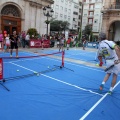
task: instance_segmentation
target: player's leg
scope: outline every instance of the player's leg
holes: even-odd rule
[[[11,42],[10,51],[10,57],[12,57],[13,47],[14,49],[14,44],[12,43]]]
[[[18,58],[18,44],[15,44],[16,54],[16,58]]]
[[[103,90],[105,84],[109,78],[111,74],[112,73],[107,73],[104,78],[99,88],[99,90]]]
[[[117,78],[117,76],[114,72],[113,74],[113,78],[112,79],[111,86],[108,93],[111,94],[113,90],[114,85],[115,86]]]
[[[59,51],[60,53],[61,45],[61,44],[59,44]]]

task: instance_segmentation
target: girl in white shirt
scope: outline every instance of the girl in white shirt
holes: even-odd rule
[[[5,39],[6,43],[6,52],[9,52],[10,43],[10,39],[9,34],[8,34]]]

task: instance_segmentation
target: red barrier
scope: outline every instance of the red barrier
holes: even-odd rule
[[[1,57],[0,59],[0,80],[4,79],[3,78],[3,62]]]
[[[32,39],[30,41],[30,48],[41,48],[42,46],[42,40],[38,40]],[[49,48],[50,46],[50,40],[44,40],[43,43],[43,47],[45,48]]]

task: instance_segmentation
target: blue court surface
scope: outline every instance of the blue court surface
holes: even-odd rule
[[[56,59],[50,56],[43,56],[41,57],[30,58],[10,59],[3,59],[4,71],[4,77],[6,82],[0,84],[0,120],[119,120],[120,116],[120,76],[118,76],[118,80],[112,95],[107,94],[111,83],[111,78],[106,84],[102,93],[99,93],[98,89],[100,85],[105,74],[104,70],[100,68],[90,67],[81,64],[77,64],[72,62],[65,61],[65,68],[60,68],[61,63],[61,59]],[[65,58],[69,58],[69,54],[73,54],[72,56],[74,60],[75,54],[83,55],[80,50],[73,50],[65,52]],[[89,56],[85,57],[85,53],[80,59],[82,59],[90,60],[94,59],[95,52],[88,52]],[[37,54],[28,52],[20,52],[18,56],[33,56]],[[4,53],[0,56],[9,56],[9,53]],[[43,53],[51,53],[51,51],[43,50]],[[11,91],[7,91],[4,86],[8,88]],[[79,59],[79,57],[77,55],[75,59]],[[13,56],[16,54],[14,52]],[[62,55],[57,55],[60,56]]]

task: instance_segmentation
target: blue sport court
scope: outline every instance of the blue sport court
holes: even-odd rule
[[[99,93],[98,89],[104,77],[105,73],[103,68],[91,67],[86,64],[78,64],[73,61],[78,60],[87,62],[92,64],[96,64],[95,57],[97,52],[91,51],[76,50],[72,49],[73,50],[65,51],[65,56],[64,67],[60,68],[62,61],[62,53],[46,56],[46,54],[51,54],[59,51],[57,50],[38,50],[38,53],[30,52],[19,52],[20,59],[12,58],[8,59],[10,53],[1,53],[0,57],[3,58],[3,73],[5,81],[4,83],[0,82],[0,120],[119,120],[120,116],[120,76],[118,76],[118,80],[115,87],[112,96],[107,93],[109,89],[111,82],[112,77],[106,84],[102,93]],[[38,56],[39,54],[44,54],[36,58],[31,56]],[[71,62],[66,60],[67,57]],[[15,53],[12,54],[15,56]],[[10,91],[6,90],[9,89]]]

